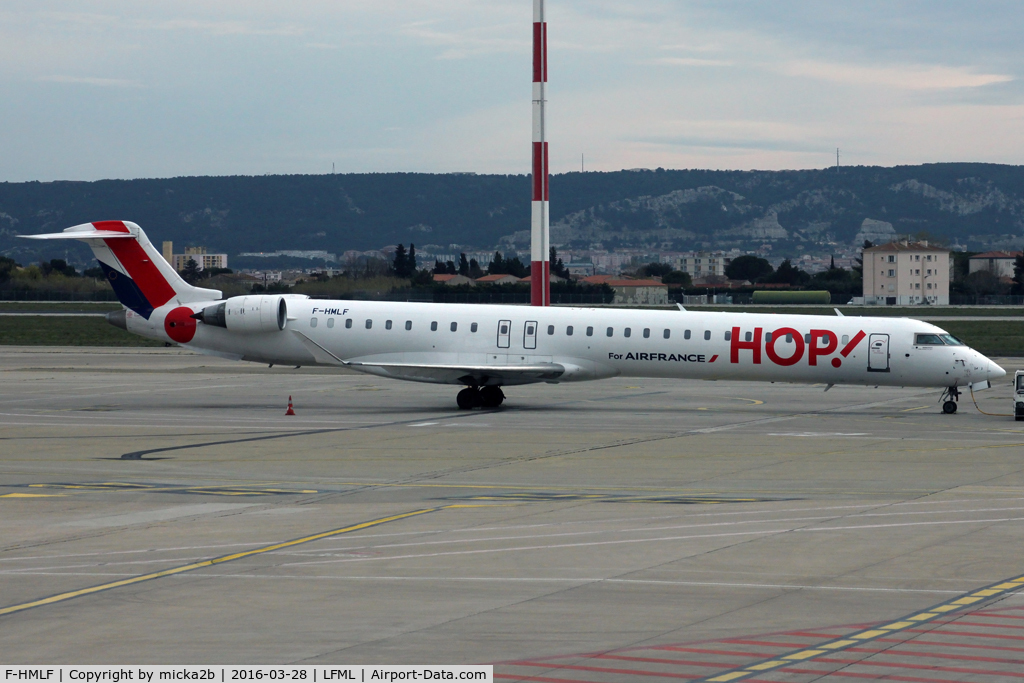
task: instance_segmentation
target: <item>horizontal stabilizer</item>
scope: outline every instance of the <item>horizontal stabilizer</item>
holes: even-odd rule
[[[19,235],[19,237],[30,239],[44,240],[73,239],[135,239],[136,236],[130,233],[110,231],[108,230],[89,230],[85,231],[65,232],[34,235]]]

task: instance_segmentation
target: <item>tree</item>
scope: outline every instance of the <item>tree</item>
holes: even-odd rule
[[[777,270],[763,281],[774,283],[794,285],[800,285],[805,283],[811,279],[809,275],[792,265],[790,259],[787,259],[782,262]]]
[[[12,273],[15,269],[20,268],[20,264],[8,257],[0,256],[0,282],[6,282],[10,277]]]
[[[852,270],[862,278],[863,276],[863,250],[871,248],[873,245],[870,240],[865,240],[859,257],[855,259],[855,265],[852,266]]]
[[[1019,295],[1024,293],[1024,251],[1016,256],[1014,264],[1014,274],[1013,279],[1014,283],[1012,287],[1011,293]]]
[[[670,285],[679,285],[684,288],[688,288],[692,286],[692,280],[690,275],[684,271],[674,270],[662,276],[662,283]]]
[[[465,253],[460,253],[460,256],[458,268],[458,274],[468,277],[470,270],[469,263]]]
[[[88,268],[83,271],[83,276],[96,279],[104,279],[106,276],[101,266],[95,266],[97,267]]]
[[[411,279],[411,286],[428,287],[434,284],[433,273],[437,272],[436,270],[432,273],[429,269],[417,270],[415,274]]]
[[[673,271],[673,269],[671,265],[663,263],[652,262],[645,265],[638,269],[637,275],[643,277],[663,277]]]
[[[481,277],[484,275],[484,271],[480,266],[476,259],[471,259],[469,263],[469,278],[476,279]]]
[[[51,274],[55,273],[69,277],[77,277],[78,274],[74,267],[67,264],[66,260],[62,259],[52,259],[48,262],[40,262],[40,269],[45,278]]]
[[[568,270],[565,266],[562,259],[558,255],[556,249],[552,246],[549,251],[550,269],[550,274],[566,279],[570,279],[570,274]]]
[[[189,284],[194,284],[202,279],[202,273],[196,261],[190,258],[185,264],[181,274],[182,278]]]
[[[417,271],[418,267],[415,246],[412,242],[410,245],[406,261],[408,268],[408,277],[412,277]]]
[[[415,266],[410,263],[409,256],[403,244],[398,244],[395,251],[395,255],[392,264],[392,269],[396,277],[403,278],[409,278],[415,273]],[[413,260],[415,259],[413,254]]]
[[[500,252],[496,251],[494,258],[489,265],[488,270],[488,274],[506,274],[521,278],[529,274],[529,268],[522,263],[518,257],[507,258],[503,258]]]
[[[445,264],[435,258],[435,263],[432,272],[435,274],[444,274],[447,272]]]
[[[454,262],[449,260],[445,264],[445,274],[450,274],[454,275],[458,273]]]
[[[753,282],[759,281],[769,276],[773,273],[773,269],[770,263],[766,259],[751,255],[743,255],[733,259],[725,268],[725,274],[729,279],[736,280],[743,280]]]
[[[505,269],[503,255],[498,251],[496,251],[494,257],[488,266],[488,274],[508,274]]]

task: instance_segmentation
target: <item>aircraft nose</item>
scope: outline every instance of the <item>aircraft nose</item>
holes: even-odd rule
[[[1002,367],[990,360],[988,360],[987,379],[990,380],[1000,378],[1006,375],[1006,371]]]

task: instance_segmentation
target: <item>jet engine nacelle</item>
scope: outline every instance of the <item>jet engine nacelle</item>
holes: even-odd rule
[[[234,332],[243,333],[255,333],[274,332],[284,330],[288,321],[286,297],[282,295],[253,295],[232,297],[223,302],[208,306],[192,316],[207,325],[222,327]]]

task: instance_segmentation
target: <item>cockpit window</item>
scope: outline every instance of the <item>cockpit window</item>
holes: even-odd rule
[[[915,337],[915,345],[943,345],[944,343],[940,335],[934,334],[917,334]]]
[[[1017,382],[1017,386],[1016,388],[1018,392],[1024,392],[1024,375],[1020,375],[1016,377]]]
[[[941,336],[946,345],[965,345],[964,342],[949,334],[943,334],[939,336]]]

